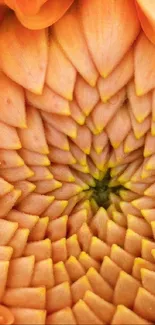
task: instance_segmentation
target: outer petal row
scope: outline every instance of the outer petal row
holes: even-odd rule
[[[51,0],[32,0],[34,1],[28,0],[0,0],[0,4],[5,5],[6,5],[13,10],[14,10],[21,24],[28,28],[33,30],[37,29],[41,29],[49,26],[56,22],[59,18],[61,18],[71,5],[72,4],[74,0],[61,0],[57,1]],[[5,10],[2,6],[1,10],[2,14],[0,14],[0,20],[3,19],[3,14]]]

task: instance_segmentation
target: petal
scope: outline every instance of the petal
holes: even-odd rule
[[[43,218],[40,218],[35,226],[31,232],[29,238],[29,240],[35,242],[33,241],[43,240],[45,238],[45,234],[46,234],[49,221],[49,218],[47,217]]]
[[[1,218],[8,214],[13,207],[16,203],[16,202],[21,194],[21,192],[22,191],[13,189],[13,190],[1,198],[0,199],[0,203],[1,207],[0,216]],[[12,224],[13,225],[13,229],[16,230],[18,226],[16,228],[17,223],[16,223],[5,221],[6,223],[6,225]],[[7,244],[7,242],[4,243],[3,241],[5,241],[5,236],[3,233],[1,235],[1,245],[3,245]],[[3,224],[2,222],[5,220],[1,219],[2,227],[3,227]],[[0,228],[2,229],[0,230],[3,232],[4,230],[4,228]],[[7,226],[5,229],[7,234]],[[10,241],[11,237],[9,240]],[[14,235],[13,233],[12,235]],[[4,226],[5,227],[5,224]],[[2,243],[3,242],[3,244]]]
[[[48,154],[48,148],[44,132],[43,123],[40,114],[38,110],[34,108],[29,106],[28,108],[27,106],[27,126],[29,126],[25,129],[20,129],[19,132],[19,136],[21,140],[23,148],[28,149],[28,150],[37,152],[41,154]]]
[[[10,150],[0,149],[0,159],[1,165],[0,163],[0,168],[4,168],[19,167],[24,165],[24,161],[23,160],[15,150]]]
[[[126,106],[125,105],[119,109],[117,113],[116,111],[115,117],[111,120],[106,128],[106,131],[110,140],[111,144],[114,148],[118,148],[119,146],[126,137],[128,134],[131,128],[131,123],[128,111]],[[120,130],[122,131],[118,133],[118,130]]]
[[[17,84],[2,73],[0,73],[0,107],[1,105],[0,114],[0,119],[1,121],[6,123],[15,127],[23,128],[26,127],[26,117],[25,106],[24,91],[21,86]],[[10,111],[12,112],[10,115]]]
[[[108,77],[104,79],[100,77],[98,81],[98,87],[101,98],[103,102],[106,102],[122,88],[127,84],[134,74],[134,66],[133,49],[131,49],[124,57],[121,61]],[[116,82],[117,79],[117,84]]]
[[[92,113],[92,118],[96,128],[101,132],[103,129],[115,115],[119,108],[123,103],[125,98],[125,92],[124,88],[121,90],[115,95],[106,103],[99,102],[94,109]]]
[[[29,104],[33,106],[46,112],[57,113],[55,114],[64,115],[69,115],[70,113],[69,104],[67,100],[56,93],[51,89],[47,86],[45,85],[44,87],[41,95],[36,94],[32,93],[34,92],[26,91],[26,97]]]
[[[31,171],[31,169],[26,166],[25,164],[24,166],[12,168],[9,168],[1,169],[1,173],[2,177],[9,182],[16,182],[24,180],[30,177],[35,174]]]
[[[63,133],[59,131],[50,124],[49,123],[45,123],[45,128],[46,138],[49,145],[52,145],[56,147],[65,151],[69,151],[70,147],[69,146],[69,142],[67,136]]]
[[[73,65],[81,75],[91,86],[95,86],[97,80],[98,74],[89,53],[86,42],[84,37],[76,8],[73,9],[66,13],[52,28],[52,32],[56,38],[56,39],[64,51],[66,55]]]
[[[36,193],[41,194],[46,194],[56,189],[57,188],[61,187],[63,185],[60,182],[53,179],[52,180],[48,180],[38,181],[34,183],[36,187],[35,190]],[[47,214],[48,216],[48,213]]]
[[[74,138],[73,139],[77,137],[77,125],[73,119],[69,116],[60,115],[56,114],[44,113],[43,111],[42,115],[43,119],[53,126],[54,128],[72,138]]]
[[[112,321],[112,324],[118,325],[122,325],[127,324],[129,323],[129,319],[130,319],[130,324],[140,324],[142,325],[151,324],[144,319],[139,316],[131,310],[122,305],[118,305],[117,308],[117,309]]]
[[[134,57],[135,57],[134,63],[135,69],[135,78],[136,92],[138,96],[141,96],[147,93],[155,87],[155,71],[154,67],[155,55],[155,47],[147,38],[144,33],[141,33],[136,43],[135,48],[135,53]]]
[[[75,97],[78,104],[83,113],[87,116],[88,116],[99,100],[99,95],[97,89],[92,87],[87,83],[86,83],[84,79],[83,79],[79,76],[77,76],[75,87]]]
[[[25,4],[21,6],[22,1],[21,0],[17,0],[18,2],[15,9],[16,13],[17,16],[20,22],[26,27],[30,29],[36,29],[34,30],[45,28],[53,24],[59,19],[61,18],[71,5],[73,2],[73,0],[61,0],[57,1],[51,0],[46,1],[46,3],[45,0],[40,0],[41,2],[45,1],[44,5],[38,10],[37,6],[34,6],[33,7],[33,2],[37,2],[35,1],[29,1],[31,4],[31,9],[28,5],[27,9],[29,12],[29,16],[25,11]],[[39,12],[36,13],[35,15],[31,15],[34,14],[35,10]],[[39,7],[40,7],[40,3],[38,6]]]
[[[143,96],[139,97],[136,95],[134,82],[132,81],[128,83],[127,87],[127,91],[128,99],[130,103],[132,111],[134,115],[134,116],[139,123],[143,122],[147,116],[151,113],[152,107],[152,98],[151,93],[149,93]]]
[[[35,193],[31,193],[30,195],[23,200],[22,201],[18,206],[18,210],[25,213],[30,213],[35,215],[39,215],[42,214],[45,209],[53,202],[54,198],[51,196],[42,195]]]
[[[61,182],[74,182],[75,180],[75,178],[74,178],[72,173],[69,167],[69,166],[61,164],[53,164],[53,162],[49,168],[51,172],[54,176],[54,178]]]
[[[44,216],[48,215],[51,221],[52,220],[57,219],[55,218],[62,216],[60,215],[64,214],[64,211],[65,209],[68,204],[69,203],[65,200],[60,200],[62,201],[56,200],[54,200],[52,204],[45,210],[42,216]],[[70,199],[73,200],[73,198]]]
[[[80,299],[74,306],[73,309],[73,311],[77,320],[79,324],[83,322],[85,324],[104,324],[100,320],[94,313],[87,305],[84,301]],[[89,291],[89,286],[88,289]]]
[[[45,324],[64,324],[62,323],[66,324],[70,324],[74,325],[77,324],[73,313],[71,309],[72,308],[67,307],[63,309],[61,309],[61,310],[54,313],[53,313],[47,317],[47,323]]]
[[[23,148],[18,152],[20,152],[20,156],[22,157],[24,162],[29,165],[34,166],[49,166],[50,164],[50,162],[47,156],[39,153],[37,152],[31,151]],[[21,162],[20,165],[16,165],[12,167],[21,166]]]
[[[45,310],[21,308],[10,308],[10,310],[14,316],[16,325],[17,324],[24,324],[24,321],[27,324],[45,324],[46,318],[46,312]]]
[[[71,63],[67,58],[58,44],[52,37],[50,34],[49,45],[49,53],[47,70],[46,81],[47,85],[51,88],[58,94],[69,100],[72,100],[74,87],[76,76],[76,70]]]
[[[15,10],[20,10],[23,14],[28,15],[35,15],[39,11],[41,7],[47,0],[32,0],[34,1],[28,0],[5,0],[5,3],[10,7]]]
[[[17,133],[17,130],[11,126],[9,126],[1,122],[0,123],[0,148],[3,149],[13,149],[17,150],[21,148],[21,144]]]
[[[141,23],[141,25],[146,35],[150,40],[151,42],[155,44],[155,5],[154,1],[150,0],[144,1],[146,0],[136,0],[136,6],[139,19]]]
[[[21,85],[25,88],[35,93],[40,94],[42,90],[44,83],[46,69],[47,63],[47,54],[48,48],[46,31],[43,29],[40,31],[31,31],[22,26],[12,13],[6,17],[1,26],[0,31],[0,45],[1,49],[0,56],[0,62],[1,70],[7,75],[14,81]]]
[[[5,5],[2,4],[4,4],[4,0],[0,0],[0,22],[3,20],[6,13],[8,9]]]
[[[104,77],[108,76],[120,61],[129,49],[139,33],[140,27],[135,7],[133,0],[121,0],[117,1],[109,0],[110,1],[104,0],[95,1],[91,0],[80,0],[81,9],[81,13],[85,36],[88,44],[89,49],[99,72]],[[130,21],[130,29],[128,29],[128,24]],[[125,31],[128,30],[128,33]]]

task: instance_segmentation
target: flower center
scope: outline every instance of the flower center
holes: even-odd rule
[[[110,200],[110,193],[112,193],[119,194],[119,190],[123,188],[123,186],[122,185],[118,186],[112,186],[111,188],[110,182],[112,178],[111,179],[110,172],[110,171],[109,168],[102,180],[96,180],[96,185],[93,189],[92,197],[94,198],[97,204],[101,207],[103,207],[107,209],[111,203]]]

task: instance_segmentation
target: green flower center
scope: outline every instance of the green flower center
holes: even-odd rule
[[[111,203],[110,200],[110,193],[120,194],[119,193],[119,189],[120,191],[123,187],[122,185],[118,186],[115,186],[111,187],[110,184],[111,178],[110,174],[110,170],[108,170],[104,177],[101,181],[97,180],[96,181],[96,186],[91,190],[93,190],[92,197],[101,208],[101,206],[107,209]]]

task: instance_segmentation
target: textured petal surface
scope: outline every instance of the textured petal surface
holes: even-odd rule
[[[0,323],[5,324],[33,325],[116,324],[153,324],[155,319],[155,180],[155,78],[153,32],[153,13],[150,0],[146,8],[145,1],[111,0],[75,0],[71,8],[66,12],[73,1],[37,0],[32,3],[28,0],[20,1],[7,0],[6,4],[14,11],[7,13],[0,27],[0,166]],[[141,13],[147,22],[147,30],[142,31],[138,17],[142,26]]]

